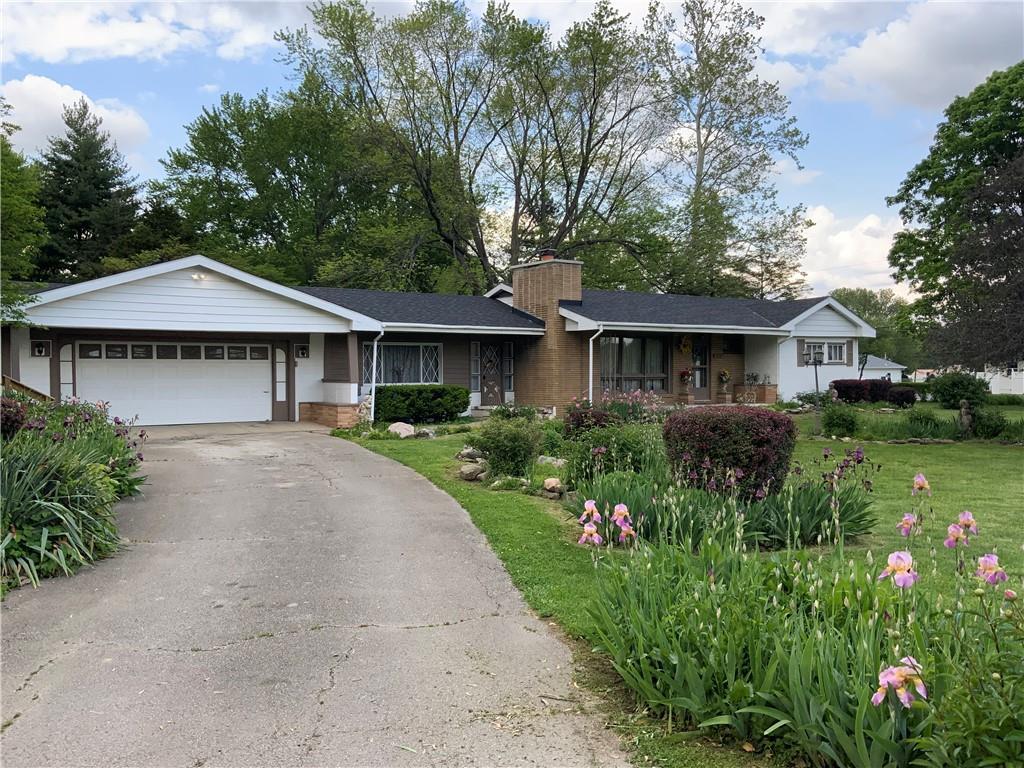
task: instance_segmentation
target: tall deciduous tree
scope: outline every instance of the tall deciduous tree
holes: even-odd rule
[[[676,113],[676,123],[668,147],[675,169],[671,184],[681,201],[672,236],[679,247],[666,262],[647,266],[653,285],[667,292],[786,296],[799,292],[803,286],[796,266],[804,247],[805,220],[802,207],[786,208],[777,202],[773,171],[780,158],[788,158],[799,166],[798,152],[808,141],[789,112],[789,102],[776,83],[764,81],[754,72],[760,49],[759,31],[764,20],[735,0],[683,0],[681,17],[663,13],[659,21],[668,29],[666,48],[658,53]],[[712,285],[704,275],[718,275]]]
[[[2,211],[0,215],[0,306],[0,317],[5,322],[22,320],[21,309],[28,299],[14,281],[26,279],[31,276],[40,245],[45,241],[45,229],[43,223],[43,211],[38,202],[39,185],[38,170],[11,146],[10,138],[19,128],[6,120],[11,108],[5,101],[0,100],[0,177],[2,181]]]
[[[51,138],[43,156],[40,201],[45,211],[45,223],[49,236],[36,263],[35,277],[40,279],[71,280],[95,277],[103,272],[102,262],[122,236],[131,231],[137,212],[136,189],[123,158],[108,133],[102,130],[100,117],[92,114],[85,100],[64,108],[63,116],[66,130],[63,135]]]
[[[646,39],[604,0],[600,0],[590,18],[571,27],[563,40],[554,45],[542,27],[516,18],[505,4],[491,3],[477,20],[464,4],[447,0],[423,0],[406,16],[385,20],[377,17],[357,0],[317,7],[314,13],[323,48],[301,33],[284,36],[294,57],[304,66],[320,70],[359,113],[393,156],[403,164],[420,195],[436,236],[450,249],[478,290],[496,281],[502,264],[515,263],[539,246],[553,247],[564,253],[585,255],[588,249],[640,249],[645,233],[631,228],[639,216],[636,204],[657,167],[651,156],[666,128],[663,100]],[[507,212],[507,241],[498,246],[488,225],[496,211]]]
[[[188,145],[170,152],[164,164],[168,177],[156,190],[178,205],[204,252],[271,278],[297,283],[322,282],[401,289],[433,289],[437,270],[442,269],[450,256],[433,242],[415,198],[374,135],[365,132],[349,111],[314,72],[308,72],[297,89],[273,98],[264,93],[250,100],[228,93],[187,127]]]
[[[933,144],[927,156],[910,171],[888,204],[900,206],[900,215],[907,228],[896,236],[888,258],[897,279],[907,280],[919,296],[912,306],[913,314],[923,326],[943,322],[951,281],[957,276],[964,238],[973,238],[978,224],[977,197],[968,203],[989,172],[1006,167],[1024,151],[1024,61],[994,74],[967,96],[956,98],[945,111],[945,120],[938,126]]]
[[[941,313],[929,331],[928,345],[940,362],[983,367],[987,364],[1017,365],[1024,357],[1024,156],[1024,152],[1008,163],[988,169],[975,188],[964,196],[959,216],[964,229],[950,253],[945,290],[938,309]]]

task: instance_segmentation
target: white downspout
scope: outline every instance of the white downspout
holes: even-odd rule
[[[373,339],[372,356],[371,391],[370,392],[370,423],[372,424],[375,419],[375,402],[377,378],[378,343],[385,331],[383,322],[379,334]]]
[[[588,400],[593,405],[593,384],[594,362],[594,349],[593,345],[595,340],[603,333],[603,324],[599,324],[597,332],[589,338],[589,358],[588,381]]]

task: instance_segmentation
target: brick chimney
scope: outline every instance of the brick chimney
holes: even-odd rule
[[[545,336],[521,345],[517,353],[516,399],[519,403],[543,407],[556,406],[561,413],[573,397],[585,397],[587,392],[587,342],[584,334],[566,332],[564,318],[559,315],[559,302],[563,300],[578,301],[582,300],[582,262],[558,258],[554,250],[538,251],[537,260],[512,267],[513,306],[539,318],[545,322]]]

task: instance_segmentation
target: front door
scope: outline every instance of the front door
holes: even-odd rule
[[[289,392],[289,377],[288,342],[274,342],[272,349],[271,383],[272,395],[272,421],[292,421]]]
[[[710,400],[709,367],[710,349],[710,337],[705,334],[696,334],[693,338],[692,367],[692,389],[695,401],[705,401]]]
[[[481,343],[481,405],[486,406],[500,405],[503,401],[502,368],[502,350],[499,344]]]

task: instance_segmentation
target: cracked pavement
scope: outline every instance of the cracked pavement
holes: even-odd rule
[[[496,765],[620,766],[628,762],[587,693],[573,686],[571,652],[550,627],[529,611],[482,535],[452,499],[407,468],[303,424],[152,428],[145,467],[149,480],[143,496],[119,505],[124,551],[71,577],[13,591],[2,605],[2,762],[4,766],[345,766]]]

